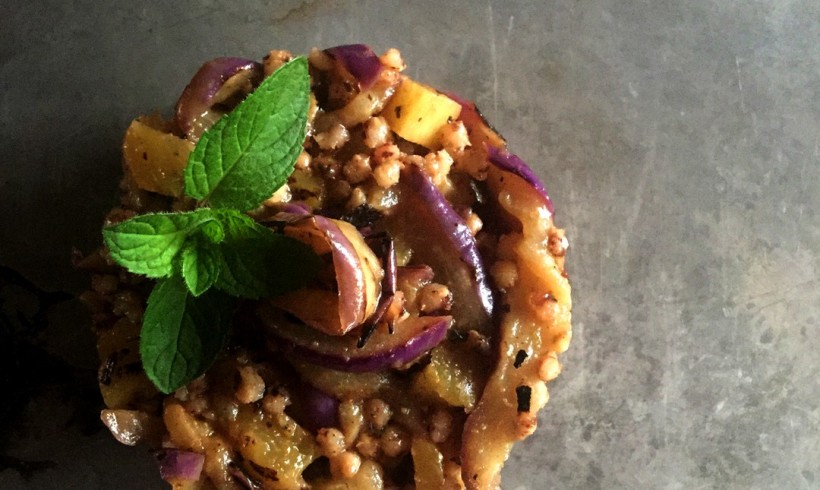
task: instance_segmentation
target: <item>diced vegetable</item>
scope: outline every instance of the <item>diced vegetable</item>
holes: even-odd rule
[[[452,321],[450,316],[435,317],[431,316],[407,318],[396,325],[392,334],[385,329],[377,329],[364,347],[358,348],[358,336],[353,335],[341,336],[330,336],[305,326],[289,322],[276,313],[269,305],[261,305],[258,314],[268,327],[271,334],[280,339],[283,349],[311,363],[334,369],[353,372],[370,372],[404,365],[414,360],[437,345],[444,339]]]
[[[176,106],[176,123],[190,140],[194,141],[220,117],[231,109],[261,81],[263,72],[261,64],[244,58],[222,57],[210,61],[202,65],[181,94]],[[217,110],[216,105],[225,105]]]
[[[371,48],[363,44],[351,44],[325,49],[325,52],[333,58],[351,75],[357,80],[362,89],[366,89],[373,85],[377,79],[382,69],[382,65],[377,55],[373,52]]]
[[[457,119],[461,111],[461,105],[443,94],[428,86],[405,77],[381,114],[386,119],[392,130],[404,139],[432,149],[439,147],[439,133],[442,127],[450,121]]]
[[[493,309],[493,297],[485,272],[484,265],[474,238],[464,221],[421,169],[415,166],[409,166],[404,172],[398,186],[399,192],[398,204],[382,224],[398,243],[409,245],[412,250],[412,262],[416,264],[428,264],[436,274],[436,281],[448,286],[454,297],[453,315],[456,328],[463,330],[475,329],[486,335],[492,334],[491,316]]]
[[[274,490],[306,488],[306,483],[302,477],[302,472],[319,454],[319,450],[311,434],[285,415],[274,417],[262,414],[248,405],[240,407],[233,431],[236,435],[235,442],[246,461],[246,469],[249,474],[265,478],[267,488]]]
[[[98,372],[98,380],[102,396],[106,406],[113,409],[134,407],[145,401],[154,397],[158,392],[142,370],[133,368],[140,365],[139,346],[140,325],[123,318],[118,321],[110,328],[99,333],[97,348],[99,356],[102,362]]]
[[[205,457],[201,454],[185,450],[168,449],[159,457],[160,476],[165,480],[173,484],[177,482],[189,482],[198,480],[202,471]]]
[[[424,395],[434,395],[448,404],[453,406],[464,407],[468,413],[474,408],[476,401],[482,390],[487,373],[487,367],[483,362],[482,356],[464,342],[460,343],[446,342],[433,349],[430,362],[416,377],[414,381],[414,389]]]
[[[491,164],[496,167],[498,178],[503,182],[505,176],[512,174],[526,181],[537,194],[544,203],[551,215],[555,210],[544,185],[538,177],[527,164],[516,155],[508,152],[503,149],[488,145],[487,147],[488,157]]]
[[[140,443],[146,443],[150,445],[158,446],[161,440],[164,429],[161,422],[158,418],[153,417],[144,412],[136,410],[118,409],[105,409],[101,411],[100,418],[115,438],[122,444],[133,446]]]
[[[343,335],[363,322],[374,313],[378,304],[383,273],[378,260],[359,232],[349,223],[320,216],[297,215],[292,217],[282,213],[279,218],[290,223],[285,227],[285,234],[306,243],[319,255],[331,254],[336,284],[331,288],[308,287],[288,293],[273,300],[275,305],[292,314],[307,324],[329,335]]]
[[[505,299],[509,307],[500,320],[498,345],[499,359],[475,409],[466,420],[463,434],[462,459],[464,480],[469,489],[495,488],[500,478],[500,472],[514,442],[530,435],[536,428],[538,411],[546,404],[548,396],[541,365],[557,353],[565,351],[570,339],[570,286],[559,265],[545,246],[552,223],[550,211],[540,192],[522,177],[491,164],[487,183],[503,210],[519,222],[520,230],[506,236],[518,273],[517,282],[507,290]]]
[[[142,119],[138,118],[133,121],[126,132],[123,150],[125,166],[139,188],[169,196],[178,197],[182,195],[183,189],[183,171],[187,163],[188,157],[194,146],[192,142],[178,137],[150,126]]]
[[[420,437],[414,437],[411,446],[411,453],[413,461],[415,485],[417,489],[438,489],[442,488],[444,484],[443,461],[443,456],[432,442]]]
[[[384,487],[383,471],[377,463],[367,460],[362,462],[361,466],[355,476],[349,479],[327,479],[313,483],[312,486],[315,490],[382,490]]]
[[[350,100],[346,105],[331,113],[334,116],[345,126],[350,127],[363,123],[376,113],[382,111],[387,101],[394,92],[396,88],[396,83],[390,79],[386,81],[379,81],[367,90],[361,92]]]
[[[341,399],[362,399],[372,396],[390,382],[390,375],[385,371],[356,373],[336,370],[306,362],[293,356],[287,357],[306,382],[329,394],[334,395]]]

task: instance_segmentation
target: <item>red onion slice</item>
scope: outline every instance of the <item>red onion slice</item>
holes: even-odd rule
[[[410,246],[413,252],[412,262],[426,264],[434,270],[438,281],[447,285],[454,294],[453,314],[457,328],[461,330],[476,329],[487,336],[492,333],[493,296],[476,242],[468,227],[431,180],[420,168],[410,165],[404,172],[398,186],[400,194],[393,213],[382,221],[390,234]]]
[[[225,103],[241,92],[246,95],[262,80],[262,65],[249,59],[230,57],[220,57],[205,63],[197,72],[183,91],[176,105],[176,121],[179,128],[192,140],[197,140],[202,133],[223,115],[222,111],[214,109],[215,104]]]
[[[396,291],[397,259],[394,240],[387,233],[383,233],[377,236],[372,236],[368,238],[368,244],[373,243],[378,250],[384,272],[381,288],[381,297],[374,313],[366,320],[362,326],[360,338],[357,347],[362,348],[379,324],[393,302]],[[388,322],[389,333],[393,332],[394,324],[393,319]],[[375,247],[371,244],[371,248]]]
[[[487,144],[501,148],[506,147],[506,143],[503,137],[493,128],[482,114],[474,102],[465,99],[452,93],[446,93],[446,95],[462,105],[462,109],[459,118],[463,123],[468,131],[472,145],[477,148],[482,148]]]
[[[362,44],[352,44],[350,45],[343,45],[326,49],[325,52],[343,66],[359,83],[360,88],[364,90],[368,89],[377,81],[382,69],[382,65],[378,57],[369,46]]]
[[[431,316],[407,318],[396,325],[394,333],[390,334],[384,329],[377,329],[363,348],[357,348],[358,335],[336,336],[329,336],[306,326],[287,321],[267,305],[262,305],[257,313],[268,327],[270,332],[281,340],[284,349],[310,363],[338,370],[352,372],[371,372],[404,365],[416,359],[440,343],[445,337],[453,319],[449,316],[435,317]]]
[[[298,214],[280,213],[275,219],[289,223],[284,228],[284,233],[309,245],[319,256],[330,254],[333,264],[335,285],[324,288],[305,288],[285,294],[272,300],[275,305],[292,314],[308,325],[330,335],[343,335],[362,323],[375,312],[380,295],[380,285],[383,273],[377,259],[358,231],[348,223],[316,215],[310,216],[293,208]]]
[[[328,427],[338,427],[338,414],[339,400],[333,396],[315,387],[308,383],[303,382],[299,389],[302,404],[297,407],[300,413],[293,413],[292,415],[300,425],[315,433],[320,429]]]
[[[431,282],[434,277],[434,272],[428,265],[416,265],[414,266],[405,266],[397,267],[397,284],[415,283],[416,284],[425,284]]]
[[[516,155],[487,144],[488,159],[493,165],[503,172],[509,172],[525,180],[531,187],[535,189],[542,198],[551,215],[555,213],[552,202],[543,183],[527,164]]]
[[[471,142],[473,146],[485,152],[490,163],[503,172],[509,172],[525,180],[542,198],[550,214],[554,214],[554,207],[544,184],[526,163],[516,155],[508,152],[506,148],[506,142],[495,129],[490,126],[475,104],[454,94],[446,94],[462,105],[462,111],[459,117],[469,132]]]
[[[204,463],[204,455],[195,452],[173,449],[168,449],[159,458],[159,468],[162,479],[171,482],[182,480],[187,481],[195,481],[199,479]]]

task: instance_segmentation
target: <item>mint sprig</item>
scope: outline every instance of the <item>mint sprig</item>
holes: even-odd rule
[[[159,280],[149,296],[140,337],[140,353],[145,373],[161,392],[170,393],[202,374],[215,360],[225,343],[236,298],[255,299],[277,295],[302,287],[312,280],[321,266],[321,261],[307,245],[262,226],[242,213],[256,207],[287,181],[304,142],[310,91],[307,61],[302,56],[282,66],[232,111],[203,134],[190,156],[185,171],[185,193],[199,201],[197,210],[186,212],[145,214],[103,229],[104,242],[114,260],[131,272]]]
[[[225,344],[236,300],[217,290],[210,290],[198,298],[193,297],[178,275],[159,280],[149,296],[140,336],[140,353],[144,369],[148,377],[161,392],[169,393],[186,384],[204,372],[213,362]]]
[[[185,213],[166,213],[137,216],[115,226],[103,230],[103,239],[113,259],[133,273],[146,275],[151,278],[168,277],[173,271],[173,260],[186,242],[188,236],[208,222],[215,219],[210,209],[202,209],[193,212]]]
[[[306,135],[307,112],[309,104],[309,83],[307,61],[303,56],[284,65],[267,79],[248,97],[230,113],[220,119],[202,137],[190,156],[184,173],[185,193],[215,208],[228,208],[246,211],[255,207],[285,183],[302,148]]]

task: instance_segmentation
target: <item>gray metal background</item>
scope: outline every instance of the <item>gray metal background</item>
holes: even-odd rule
[[[131,117],[158,109],[167,111],[199,64],[222,54],[259,57],[272,47],[306,53],[311,47],[363,41],[381,50],[394,46],[403,51],[412,77],[475,100],[512,146],[545,179],[571,243],[568,265],[574,287],[574,339],[535,436],[517,446],[504,472],[505,489],[684,488],[820,488],[820,348],[818,268],[820,264],[820,3],[813,1],[498,1],[185,1],[115,2],[52,0],[35,2],[3,1],[0,13],[0,261],[47,290],[79,291],[86,279],[68,267],[71,246],[88,251],[98,242],[101,217],[115,199],[119,168],[118,144]],[[17,470],[0,467],[0,488],[162,488],[148,453],[118,446],[103,430],[85,436],[76,416],[94,411],[70,382],[33,388],[27,411],[16,422],[1,453],[21,460],[52,461],[25,480]],[[44,347],[87,379],[94,366],[93,342],[76,302],[52,307]]]

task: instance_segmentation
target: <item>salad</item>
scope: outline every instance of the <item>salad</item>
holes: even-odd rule
[[[563,260],[568,246],[563,230],[553,224],[553,207],[544,185],[466,98],[436,90],[403,74],[406,64],[396,48],[377,55],[366,45],[346,45],[295,56],[286,51],[272,51],[260,62],[238,58],[218,58],[203,65],[179,97],[173,117],[141,116],[125,132],[120,203],[107,214],[101,248],[78,262],[91,273],[92,288],[82,296],[90,308],[100,356],[99,383],[106,407],[100,418],[119,442],[149,447],[159,458],[160,474],[175,489],[260,489],[499,488],[501,469],[514,444],[535,432],[538,412],[548,401],[547,383],[561,372],[557,356],[569,346],[571,295]]]

